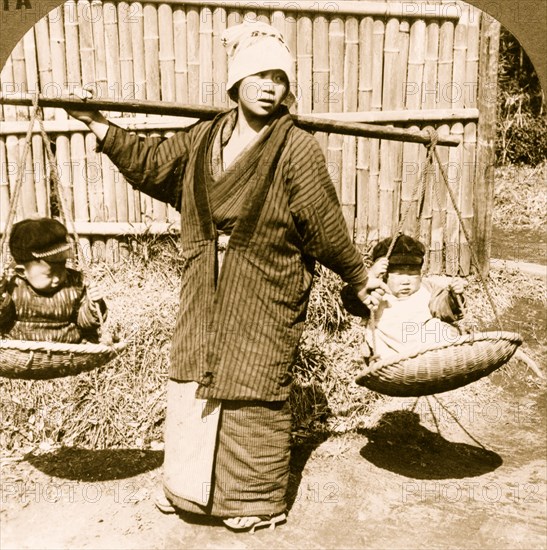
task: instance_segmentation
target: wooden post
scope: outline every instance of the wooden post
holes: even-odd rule
[[[475,214],[473,228],[473,245],[477,255],[480,273],[485,276],[488,272],[490,258],[492,227],[492,213],[494,193],[494,175],[496,116],[497,81],[500,23],[483,12],[480,39],[478,98],[478,105],[480,113],[477,131],[477,140],[474,197]]]

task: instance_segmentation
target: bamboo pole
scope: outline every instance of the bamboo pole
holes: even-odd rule
[[[199,96],[201,104],[214,105],[213,96],[210,92],[210,88],[213,82],[213,19],[211,10],[206,7],[202,7],[199,26]]]
[[[9,176],[8,172],[12,170],[12,166],[8,164],[8,159],[6,147],[6,138],[0,136],[0,226],[4,228],[9,214],[10,206],[10,195]],[[5,251],[0,250],[0,263],[6,264],[4,255]]]
[[[344,77],[344,49],[345,43],[344,22],[340,17],[336,17],[330,20],[328,34],[329,52],[329,81],[326,99],[328,102],[328,108],[329,112],[342,112],[343,108],[343,97],[345,88]],[[342,146],[343,140],[341,135],[332,133],[327,135],[327,163],[329,170],[330,176],[340,200],[341,197],[342,159]]]
[[[447,201],[446,239],[447,243],[446,266],[446,272],[451,275],[457,275],[460,270],[460,250],[465,242],[465,238],[461,230],[456,208],[461,212],[465,197],[461,194],[462,188],[463,148],[459,147],[449,151],[449,167],[452,174],[451,188],[458,204],[453,205],[451,200]],[[452,79],[453,85],[451,100],[452,107],[463,108],[465,102],[463,85],[465,81],[466,67],[468,8],[463,6],[463,14],[454,30],[453,63]],[[455,123],[452,128],[452,133],[459,135],[463,140],[464,126],[460,123]]]
[[[438,70],[439,40],[439,24],[435,21],[431,21],[427,24],[423,78],[419,90],[422,109],[433,110],[437,107],[438,87],[438,82],[437,78]],[[436,258],[438,254],[436,245],[432,242],[433,206],[432,187],[435,175],[435,171],[426,166],[421,165],[421,170],[428,170],[426,176],[426,190],[421,210],[419,229],[420,241],[426,244],[426,255],[424,263],[425,272],[432,270],[434,265],[439,264]],[[442,248],[440,257],[442,260]]]
[[[94,134],[88,133],[85,137],[86,163],[86,175],[88,194],[89,216],[91,222],[104,221],[104,199],[102,189],[102,167],[100,155],[96,151],[96,139]]]
[[[78,110],[94,109],[99,110],[118,110],[128,112],[173,115],[210,120],[221,112],[219,108],[207,106],[170,104],[166,102],[150,101],[120,101],[108,99],[82,101],[78,99],[64,97],[60,98],[50,98],[40,97],[39,104],[45,106],[67,108]],[[296,125],[309,131],[317,132],[335,132],[345,135],[352,135],[364,137],[372,137],[400,141],[409,141],[419,143],[429,143],[429,136],[427,132],[362,123],[350,123],[327,120],[319,120],[310,116],[294,115],[293,120]],[[12,96],[0,95],[0,103],[15,105],[19,104],[31,105],[32,101],[31,97]],[[459,139],[440,135],[438,145],[459,146]]]
[[[37,134],[32,136],[31,146],[33,166],[34,184],[37,208],[37,212],[43,216],[50,216],[50,203],[49,188],[46,176],[46,165],[43,140],[41,135]]]
[[[51,58],[52,78],[57,90],[64,90],[67,81],[66,64],[66,51],[64,30],[62,12],[62,6],[58,6],[48,16],[49,20],[50,40]],[[55,111],[54,118],[63,120],[69,118],[66,112]]]
[[[365,247],[368,236],[368,222],[371,205],[368,203],[370,179],[370,140],[363,138],[357,138],[356,184],[356,209],[355,232],[355,243],[361,248]],[[372,93],[372,44],[373,22],[372,17],[364,17],[359,23],[359,55],[358,108],[363,111],[369,111],[371,107]]]
[[[227,108],[229,104],[229,99],[225,89],[225,85],[227,78],[227,56],[221,41],[222,34],[226,28],[226,23],[227,17],[225,8],[216,8],[213,13],[213,61],[213,105],[223,108]]]
[[[330,107],[328,103],[329,73],[329,44],[328,35],[329,27],[328,20],[323,15],[317,15],[313,21],[313,45],[312,49],[313,61],[313,75],[312,88],[313,100],[312,110],[322,112],[326,109],[330,111]],[[327,144],[328,136],[324,134],[319,134],[315,136],[326,156],[327,151]]]
[[[440,27],[439,38],[439,55],[437,79],[439,89],[437,103],[439,108],[451,108],[450,96],[452,83],[453,48],[454,38],[454,23],[445,21]],[[437,204],[437,200],[433,200],[432,230],[431,237],[436,244],[434,248],[435,252],[431,257],[431,268],[434,273],[442,273],[446,265],[443,261],[442,249],[449,253],[453,250],[448,241],[446,231],[447,203],[447,193],[444,183],[438,178],[438,197],[440,204]],[[439,157],[443,166],[447,169],[449,160],[448,151],[440,149]],[[442,125],[436,130],[440,133],[449,133],[449,125]]]
[[[43,91],[49,91],[52,87],[56,93],[55,87],[57,86],[53,80],[51,59],[48,18],[44,17],[35,24],[34,28],[36,45],[37,63],[39,76],[40,88]],[[55,118],[55,110],[45,108],[43,114],[43,118],[47,120]],[[10,65],[12,59],[8,58]],[[9,65],[7,62],[5,68]]]
[[[27,84],[25,62],[25,55],[22,41],[19,41],[12,52],[11,56],[12,60],[13,81],[18,87],[19,86],[22,92],[27,92],[28,88]],[[29,109],[25,107],[17,107],[16,112],[16,118],[19,120],[29,120]]]
[[[427,3],[389,0],[384,2],[372,1],[345,0],[341,2],[308,0],[273,2],[269,0],[254,0],[247,3],[233,2],[236,9],[268,11],[281,10],[299,14],[303,12],[317,14],[340,15],[359,15],[383,17],[458,20],[461,14],[461,5],[452,2],[448,3],[441,2]],[[184,4],[190,6],[226,7],[228,3],[224,0],[170,0],[171,5]],[[151,3],[160,3],[165,0],[147,0]],[[249,19],[254,20],[258,18],[254,11]]]
[[[118,32],[118,22],[116,5],[111,2],[105,2],[103,6],[106,59],[108,95],[107,96],[122,99],[121,86],[121,73],[120,54]],[[121,112],[110,113],[112,117],[121,117]]]
[[[90,4],[84,0],[79,0],[77,4],[79,47],[79,55],[81,70],[81,84],[88,85],[95,81],[95,45],[93,37],[93,30],[90,16],[91,8]]]
[[[478,106],[481,114],[477,130],[477,142],[474,195],[475,211],[473,231],[473,240],[479,263],[477,268],[482,275],[488,274],[491,245],[492,227],[492,214],[494,190],[494,165],[495,155],[494,146],[496,114],[497,76],[500,24],[489,16],[483,13],[481,17],[481,23],[479,66]]]
[[[118,29],[119,39],[120,61],[120,75],[121,79],[120,92],[120,99],[134,99],[136,96],[136,89],[134,71],[134,59],[132,45],[132,40],[130,22],[132,15],[130,4],[124,1],[120,1],[117,6]]]
[[[187,37],[188,41],[187,48],[188,80],[188,101],[191,103],[200,103],[200,60],[199,53],[200,39],[199,35],[200,15],[198,9],[190,8],[187,11]]]
[[[390,237],[396,226],[396,189],[397,165],[401,165],[397,150],[393,149],[389,143],[382,142],[380,146],[380,164],[382,168],[380,172],[379,187],[379,239]],[[391,109],[397,107],[397,74],[399,70],[398,57],[400,53],[399,46],[399,20],[392,18],[387,22],[385,30],[384,55],[385,60],[384,65],[382,104],[384,108]]]
[[[133,55],[133,70],[134,78],[135,98],[139,100],[146,100],[146,66],[144,62],[145,58],[144,39],[144,14],[142,4],[138,2],[131,3],[131,10],[134,11],[129,21],[131,34],[131,44]]]
[[[357,19],[353,17],[347,17],[345,24],[345,35],[344,74],[343,110],[356,110],[358,105],[358,61],[359,27]],[[353,237],[355,232],[356,204],[356,137],[344,135],[342,149],[341,207],[351,236]]]
[[[70,137],[70,149],[71,153],[70,160],[70,167],[72,175],[73,194],[74,198],[73,202],[74,206],[74,221],[83,222],[89,221],[89,215],[88,202],[87,198],[88,194],[86,178],[86,162],[85,139],[83,133],[73,133]]]
[[[167,4],[160,4],[158,7],[159,48],[160,77],[161,87],[161,96],[162,100],[171,102],[176,100],[175,79],[175,60],[172,7]]]
[[[81,78],[79,49],[78,20],[77,5],[75,0],[68,0],[64,5],[64,20],[66,52],[66,78],[68,84],[79,84],[82,82]]]
[[[116,184],[115,179],[115,173],[117,170],[109,158],[105,155],[101,155],[100,158],[102,169],[103,199],[104,211],[102,219],[108,222],[113,222],[118,221],[117,216]],[[123,218],[119,221],[125,221]]]
[[[173,20],[174,32],[173,36],[174,44],[175,66],[175,82],[176,102],[181,103],[188,103],[188,78],[187,55],[186,13],[184,8],[178,7],[173,10]]]
[[[420,176],[424,167],[423,163],[425,159],[424,148],[418,144],[410,143],[405,143],[403,147],[403,169],[401,189],[401,210],[403,214],[409,211],[402,229],[404,233],[417,237],[419,236],[419,230],[418,217],[421,198],[414,193],[420,180]],[[415,20],[410,28],[409,43],[408,72],[405,84],[405,102],[406,112],[419,110],[421,104],[420,89],[423,78],[425,59],[426,27],[425,20]]]
[[[310,113],[312,110],[313,100],[312,85],[313,87],[312,70],[313,61],[312,42],[309,38],[313,36],[313,26],[311,18],[305,14],[298,18],[297,27],[297,45],[296,49],[297,69],[297,88],[295,91],[298,101],[298,113]]]
[[[58,197],[60,201],[62,200],[65,207],[65,212],[70,212],[73,220],[74,216],[73,206],[74,198],[72,184],[73,180],[71,170],[71,155],[70,140],[68,136],[62,134],[55,137],[55,160],[59,177],[59,182],[61,197]],[[52,181],[51,172],[48,179]]]
[[[17,88],[13,76],[13,69],[11,57],[8,57],[0,73],[0,90],[3,95],[17,93]],[[2,112],[3,120],[16,120],[16,106],[7,104],[3,106]]]
[[[106,57],[105,35],[104,22],[103,5],[101,1],[97,0],[92,0],[90,9],[91,13],[92,30],[93,38],[92,38],[95,50],[95,73],[93,76],[93,81],[97,87],[97,93],[98,97],[108,97],[108,80],[106,63],[107,55]]]
[[[27,85],[30,91],[37,92],[38,90],[38,83],[39,81],[36,54],[36,46],[34,33],[33,29],[28,30],[23,37],[23,44],[25,59],[25,65]]]
[[[10,205],[12,209],[14,206],[11,202],[11,197],[13,197],[20,166],[19,155],[19,139],[15,136],[7,136],[5,141],[6,147],[6,155],[7,159],[9,187]],[[20,220],[24,218],[24,212],[21,197],[15,206],[16,212],[16,218]]]
[[[146,96],[148,100],[161,100],[160,83],[159,58],[159,36],[157,11],[154,5],[146,3],[143,7],[144,27],[144,45],[146,78]]]

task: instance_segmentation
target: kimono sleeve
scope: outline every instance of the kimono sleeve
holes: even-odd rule
[[[110,123],[107,133],[102,142],[98,144],[97,151],[106,154],[127,180],[134,188],[156,199],[168,203],[180,211],[182,177],[184,173],[188,159],[191,142],[190,132],[192,127],[180,131],[167,139],[152,137],[144,138]]]
[[[344,281],[358,289],[366,285],[367,275],[362,257],[351,240],[335,189],[328,172],[324,156],[316,138],[301,130],[297,130],[291,133],[288,144],[290,148],[288,164],[285,168],[285,179],[289,197],[290,210],[302,243],[302,252],[315,259],[328,268],[340,275]]]

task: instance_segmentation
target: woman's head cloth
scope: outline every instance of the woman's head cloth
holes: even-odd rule
[[[259,21],[246,22],[227,28],[222,35],[222,43],[226,49],[228,57],[228,72],[227,87],[228,93],[242,78],[262,72],[277,69],[282,70],[286,75],[289,82],[294,82],[294,61],[281,33],[275,27]]]

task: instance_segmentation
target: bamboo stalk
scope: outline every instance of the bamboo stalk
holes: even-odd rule
[[[157,100],[161,99],[160,84],[159,57],[159,41],[158,20],[156,8],[154,5],[146,3],[143,7],[144,27],[144,46],[145,58],[146,80],[146,96],[148,100]]]
[[[199,55],[200,41],[199,33],[200,19],[200,15],[198,9],[187,9],[187,37],[188,41],[187,46],[188,84],[188,100],[192,103],[200,103],[200,59]]]
[[[81,68],[81,84],[88,85],[95,81],[95,45],[93,37],[93,32],[90,14],[91,10],[90,4],[84,0],[79,0],[77,4],[78,18],[79,50],[79,56]]]
[[[312,67],[313,63],[312,44],[311,36],[313,36],[313,26],[311,18],[305,15],[298,18],[297,27],[297,45],[296,49],[297,69],[297,88],[295,92],[298,99],[298,113],[308,113],[312,111],[313,99],[313,94]]]
[[[216,8],[213,13],[213,38],[212,42],[213,54],[213,89],[212,104],[222,108],[227,108],[229,104],[229,99],[225,89],[225,85],[227,78],[227,56],[221,41],[222,34],[226,28],[226,10],[223,8]]]
[[[173,11],[174,38],[175,70],[175,79],[176,101],[179,103],[188,103],[188,79],[187,56],[187,50],[186,13],[183,8],[178,8]]]
[[[180,223],[160,222],[139,222],[135,223],[127,222],[96,222],[74,221],[75,229],[79,236],[102,236],[106,237],[117,236],[147,234],[154,234],[177,233],[180,231]],[[0,224],[0,235],[4,233],[5,229],[5,222]]]
[[[213,81],[213,28],[212,13],[209,8],[203,7],[201,11],[199,30],[199,64],[200,68],[199,75],[199,91],[200,103],[210,105],[214,104],[211,88]]]
[[[62,196],[58,198],[65,205],[65,211],[70,213],[73,219],[74,215],[73,206],[74,200],[72,184],[71,161],[71,155],[70,140],[68,136],[62,134],[55,137],[55,159],[59,181],[60,192]],[[51,176],[49,181],[52,181]]]
[[[8,218],[10,207],[10,196],[9,177],[8,172],[12,170],[12,166],[8,165],[8,160],[6,148],[6,138],[0,136],[0,226],[4,227]],[[0,263],[4,264],[5,260],[4,251],[0,249]]]
[[[64,5],[64,13],[66,49],[66,73],[67,83],[76,84],[81,84],[80,60],[79,49],[78,22],[77,5],[75,0],[68,0]]]
[[[418,237],[419,231],[418,214],[421,197],[415,194],[424,165],[420,163],[420,155],[422,148],[417,144],[405,143],[403,147],[403,169],[401,189],[401,211],[403,215],[408,212],[403,230],[407,234]],[[410,28],[409,43],[408,71],[405,83],[405,106],[407,115],[409,110],[415,112],[420,110],[421,100],[419,91],[423,80],[423,74],[425,59],[426,26],[423,20],[415,20]]]
[[[356,110],[358,105],[358,57],[359,27],[357,19],[353,17],[347,17],[345,24],[344,84],[343,110]],[[352,136],[344,136],[342,150],[341,205],[351,237],[353,237],[355,229],[356,207],[356,138]]]
[[[324,16],[320,15],[314,18],[313,23],[313,42],[312,53],[313,57],[312,106],[312,111],[318,111],[322,112],[326,109],[330,111],[330,107],[328,103],[329,75],[329,36],[328,38],[329,26],[328,21]],[[325,154],[327,153],[327,146],[328,136],[324,134],[320,134],[315,136]]]
[[[117,209],[116,188],[115,175],[117,169],[106,155],[101,155],[102,175],[104,214],[102,220],[109,222],[113,222],[118,221],[117,216]],[[121,221],[126,221],[122,219]]]
[[[477,106],[477,95],[479,55],[480,27],[480,10],[470,5],[466,6],[469,10],[467,36],[468,34],[467,46],[465,84],[465,89],[466,106],[474,108]]]
[[[344,27],[344,23],[342,19],[335,17],[329,21],[328,38],[329,48],[328,52],[329,58],[329,81],[326,99],[328,102],[328,108],[329,112],[342,112],[343,106],[344,76],[344,42],[345,38]],[[338,196],[341,200],[342,170],[342,148],[343,140],[341,135],[331,133],[327,137],[327,163],[330,175]]]
[[[251,9],[263,11],[283,10],[298,13],[304,12],[317,14],[356,15],[366,15],[382,17],[392,17],[430,19],[439,19],[458,20],[461,14],[461,7],[455,3],[445,3],[441,2],[431,3],[414,2],[390,0],[385,2],[346,0],[342,2],[307,0],[280,2],[272,2],[268,0],[254,0],[246,4],[234,3],[238,9]],[[226,7],[227,3],[225,0],[170,0],[170,4],[185,4],[189,6],[195,6]],[[165,0],[147,0],[151,3],[160,3]],[[256,20],[257,16],[254,11],[251,20]]]
[[[32,136],[32,155],[33,165],[34,185],[36,197],[37,211],[41,216],[50,216],[50,201],[48,183],[46,179],[46,166],[43,140],[41,135],[37,134]]]
[[[20,166],[19,157],[19,139],[15,136],[7,136],[5,141],[8,172],[9,190],[10,202],[8,203],[11,207],[16,209],[16,218],[20,220],[24,218],[24,212],[21,197],[15,207],[11,202],[11,197],[13,197]]]
[[[89,133],[85,135],[86,163],[86,177],[88,193],[88,201],[90,221],[94,222],[104,220],[104,201],[102,189],[102,167],[100,154],[96,152],[96,139],[94,134]]]
[[[105,2],[103,7],[105,43],[107,65],[106,63],[107,73],[108,97],[121,98],[121,77],[120,54],[118,32],[118,23],[116,6],[110,2]],[[110,113],[112,117],[121,117],[121,112]]]
[[[37,63],[39,76],[40,88],[42,92],[48,91],[52,89],[58,91],[54,88],[58,85],[53,82],[50,46],[48,18],[44,17],[35,24],[34,28],[36,45]],[[47,120],[55,118],[55,110],[45,108],[43,114],[43,118]],[[5,68],[9,65],[6,63]],[[10,59],[7,60],[11,63]]]
[[[134,65],[130,20],[132,16],[130,4],[124,1],[120,1],[117,6],[118,28],[120,56],[120,75],[121,79],[120,94],[120,99],[134,99],[136,96],[136,89],[134,71],[133,69]]]
[[[27,84],[25,62],[25,55],[22,41],[19,41],[12,52],[11,56],[12,60],[13,82],[17,84],[23,92],[27,92],[28,88]],[[17,107],[16,112],[16,118],[19,120],[27,120],[30,118],[28,109],[24,107]]]
[[[497,77],[500,24],[483,13],[481,17],[482,21],[481,27],[479,65],[479,74],[478,105],[481,116],[478,121],[474,195],[475,210],[473,240],[479,264],[477,268],[482,275],[486,275],[489,270],[492,229],[492,213],[494,193],[494,165],[495,153],[494,148],[496,109]]]
[[[176,101],[175,78],[175,60],[172,7],[167,4],[160,4],[158,7],[159,48],[160,79],[161,85],[161,98],[165,101]]]
[[[365,247],[368,237],[368,222],[370,206],[368,202],[370,179],[370,140],[363,138],[357,138],[356,190],[356,209],[355,232],[355,242],[360,247]],[[370,111],[371,105],[373,84],[372,79],[372,53],[373,19],[365,16],[359,23],[359,69],[358,92],[358,108],[363,111]]]
[[[144,40],[144,14],[142,4],[138,2],[131,3],[131,9],[135,12],[129,20],[131,35],[131,44],[133,55],[133,70],[134,78],[135,98],[141,100],[146,99],[146,73]]]
[[[108,97],[108,81],[106,63],[105,33],[104,24],[103,5],[101,1],[97,0],[92,0],[90,9],[91,11],[93,40],[95,57],[95,72],[93,76],[93,81],[97,87],[97,93],[98,97]]]
[[[186,106],[164,102],[134,100],[130,101],[104,100],[88,100],[84,102],[78,99],[68,98],[46,98],[42,97],[38,100],[40,105],[81,110],[95,109],[100,110],[118,110],[127,112],[146,113],[173,115],[177,114],[182,116],[210,120],[222,111],[215,107],[196,105]],[[429,143],[429,134],[423,131],[419,131],[361,123],[350,123],[327,120],[319,120],[310,116],[294,115],[293,120],[296,125],[309,131],[336,132],[345,135],[352,135],[364,137],[378,137],[398,141],[410,141],[418,143]],[[18,104],[29,105],[33,102],[30,97],[20,97],[19,93],[16,97],[0,95],[0,103],[16,105]],[[456,138],[440,135],[438,145],[456,146],[460,143]]]
[[[85,222],[89,221],[89,215],[87,195],[86,170],[86,156],[84,135],[81,133],[73,133],[70,137],[70,147],[71,155],[70,160],[71,164],[72,182],[74,194],[74,221],[81,221]]]

